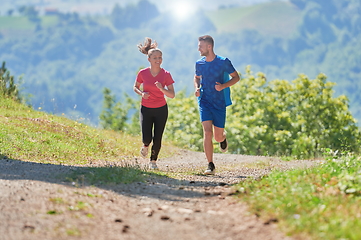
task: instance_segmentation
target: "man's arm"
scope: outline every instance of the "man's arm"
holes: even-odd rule
[[[195,74],[194,79],[195,95],[197,97],[201,96],[200,95],[200,80],[201,76],[196,76]]]
[[[222,84],[218,82],[216,82],[215,90],[220,91],[237,83],[240,79],[240,77],[237,71],[234,71],[234,72],[230,74],[231,78],[228,82]]]

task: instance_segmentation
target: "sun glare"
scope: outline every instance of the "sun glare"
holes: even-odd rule
[[[184,1],[180,2],[180,1],[176,3],[175,3],[172,10],[174,14],[175,17],[179,20],[184,20],[188,17],[192,15],[194,12],[196,7],[191,4],[191,3]]]

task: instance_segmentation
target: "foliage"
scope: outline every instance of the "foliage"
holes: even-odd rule
[[[245,76],[239,83],[231,87],[233,104],[227,110],[226,129],[230,152],[234,153],[256,155],[263,155],[296,156],[300,158],[314,157],[321,153],[327,148],[359,152],[360,133],[354,119],[348,109],[348,101],[345,96],[333,97],[333,83],[326,81],[326,76],[321,74],[311,81],[306,75],[301,75],[293,81],[279,80],[267,81],[264,73],[258,73],[256,77],[252,75],[251,69],[247,67]],[[176,98],[169,102],[170,113],[166,133],[169,138],[181,146],[201,151],[203,135],[194,96],[186,97],[184,93],[179,93]]]
[[[361,171],[361,157],[354,156],[349,154],[345,154],[337,158],[331,157],[318,166],[308,169],[301,169],[284,172],[274,172],[266,176],[259,180],[247,180],[236,185],[240,193],[238,197],[247,202],[251,206],[251,210],[263,218],[277,219],[279,226],[290,234],[304,236],[301,238],[322,239],[361,239],[360,223],[361,199],[361,183],[359,178]]]
[[[146,0],[141,0],[135,5],[128,5],[123,8],[119,6],[119,4],[115,5],[110,16],[111,21],[114,26],[118,29],[123,29],[128,27],[133,28],[138,28],[143,23],[151,20],[159,15],[159,11],[155,5]],[[141,12],[143,14],[138,14]]]
[[[110,129],[118,131],[122,131],[124,128],[126,122],[129,109],[129,106],[125,106],[120,102],[115,103],[115,96],[110,94],[111,93],[110,89],[106,88],[103,91],[104,97],[103,110],[101,113],[100,117],[101,125],[102,125],[104,129]]]
[[[138,115],[139,117],[139,112],[137,108],[140,105],[139,102],[131,98],[126,94],[122,97],[126,100],[116,102],[116,97],[112,93],[110,89],[106,88],[103,91],[104,95],[104,99],[103,108],[100,117],[101,124],[104,129],[109,129],[117,131],[125,131],[129,134],[135,135],[139,135],[140,131],[139,120]],[[136,112],[132,115],[131,114],[132,112]]]
[[[185,91],[182,91],[177,93],[176,97],[170,101],[168,101],[169,111],[169,115],[164,135],[169,139],[176,143],[178,146],[194,150],[199,150],[203,149],[203,133],[202,126],[199,119],[198,107],[195,96],[187,97]]]
[[[1,67],[0,70],[0,95],[3,97],[9,97],[15,100],[20,101],[21,101],[21,97],[19,92],[19,88],[17,84],[16,86],[14,79],[14,76],[10,75],[10,72],[6,69],[5,64],[5,62],[3,62]]]
[[[250,68],[246,68],[246,73],[240,83],[234,86],[232,95],[234,104],[228,111],[227,125],[229,141],[237,143],[229,146],[230,151],[245,154],[268,155],[292,155],[301,158],[313,157],[322,152],[326,148],[354,151],[359,152],[360,133],[351,114],[348,109],[348,100],[345,96],[333,97],[333,89],[334,83],[327,82],[325,74],[320,74],[313,80],[302,74],[291,82],[284,80],[274,80],[267,83],[264,73],[258,73],[256,77],[252,75]]]
[[[21,14],[28,17],[29,20],[35,23],[38,23],[42,20],[38,17],[39,11],[36,10],[34,6],[28,6],[22,5],[24,6],[20,6],[18,10],[20,14]]]

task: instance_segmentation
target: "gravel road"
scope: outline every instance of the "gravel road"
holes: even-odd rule
[[[286,236],[277,229],[277,223],[258,218],[249,212],[245,203],[239,202],[231,195],[235,190],[232,185],[248,177],[256,178],[266,174],[275,169],[285,170],[302,167],[311,167],[316,161],[282,161],[276,158],[225,154],[215,154],[216,176],[207,176],[200,174],[205,170],[207,163],[203,153],[181,150],[172,157],[159,160],[158,165],[161,172],[171,173],[172,178],[151,178],[146,181],[129,184],[110,184],[103,186],[80,185],[65,181],[64,176],[77,166],[71,166],[44,164],[7,159],[0,160],[0,239],[6,240],[87,239],[107,240],[126,239],[160,239],[164,240],[183,239],[227,239],[268,240],[297,239]],[[130,160],[131,164],[146,165],[148,160],[137,158]]]

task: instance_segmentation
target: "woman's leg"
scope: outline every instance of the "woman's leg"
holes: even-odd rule
[[[160,151],[161,147],[163,133],[164,131],[168,116],[168,107],[166,104],[165,106],[158,108],[154,109],[154,127],[153,144],[151,154],[151,160],[156,160],[158,159],[158,155]]]
[[[145,146],[149,146],[152,141],[153,135],[152,137],[153,119],[152,109],[147,107],[141,106],[140,115],[140,121],[142,133],[142,139],[143,143]]]

